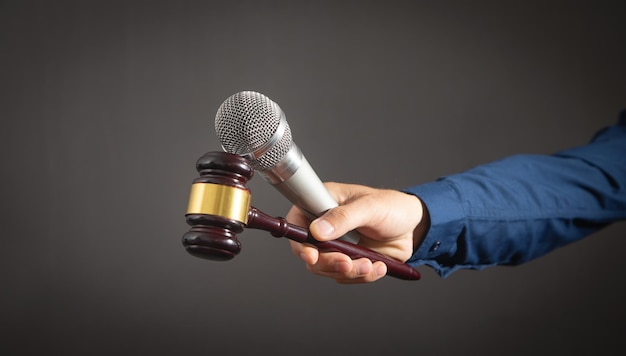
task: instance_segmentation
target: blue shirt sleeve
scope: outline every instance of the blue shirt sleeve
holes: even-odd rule
[[[615,221],[626,219],[626,114],[622,113],[618,124],[608,127],[597,133],[589,144],[548,155],[517,155],[476,167],[465,172],[440,178],[433,182],[408,188],[403,191],[419,196],[430,214],[430,228],[424,240],[407,263],[413,266],[426,265],[435,269],[444,278],[459,269],[481,269],[496,265],[514,265],[523,263],[543,255],[557,248],[578,240]]]

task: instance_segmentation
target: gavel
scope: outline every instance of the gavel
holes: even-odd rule
[[[381,261],[387,265],[387,275],[406,280],[418,280],[422,277],[417,270],[406,264],[374,251],[352,243],[340,240],[317,241],[306,228],[288,223],[284,218],[270,216],[250,205],[251,194],[246,184],[253,176],[254,170],[245,158],[238,155],[225,152],[208,152],[197,160],[196,168],[200,176],[193,180],[186,215],[186,223],[192,227],[183,235],[182,243],[188,253],[197,257],[217,261],[226,261],[235,257],[241,250],[241,243],[236,236],[246,228],[263,230],[278,238],[283,237],[302,243],[312,245],[324,252],[341,252],[353,259],[368,258],[373,262]]]

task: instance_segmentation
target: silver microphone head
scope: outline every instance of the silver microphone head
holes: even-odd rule
[[[227,152],[247,157],[256,170],[268,170],[274,168],[289,152],[293,145],[290,129],[283,112],[277,104],[264,95],[253,91],[242,91],[227,98],[218,109],[215,119],[215,130],[223,149]]]

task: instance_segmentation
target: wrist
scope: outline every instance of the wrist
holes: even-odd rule
[[[421,209],[422,215],[421,213],[421,218],[413,232],[413,251],[417,250],[424,240],[426,235],[430,228],[430,215],[426,206],[422,200],[418,196],[413,195],[419,202]]]

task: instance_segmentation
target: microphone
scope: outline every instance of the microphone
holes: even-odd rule
[[[298,147],[293,141],[291,131],[284,114],[279,105],[264,95],[253,91],[242,91],[227,98],[218,109],[215,119],[215,130],[224,151],[244,157],[259,174],[293,204],[298,207],[311,219],[321,216],[328,210],[339,205],[327,190]],[[351,231],[340,239],[355,243],[359,241],[359,234],[355,231]]]

